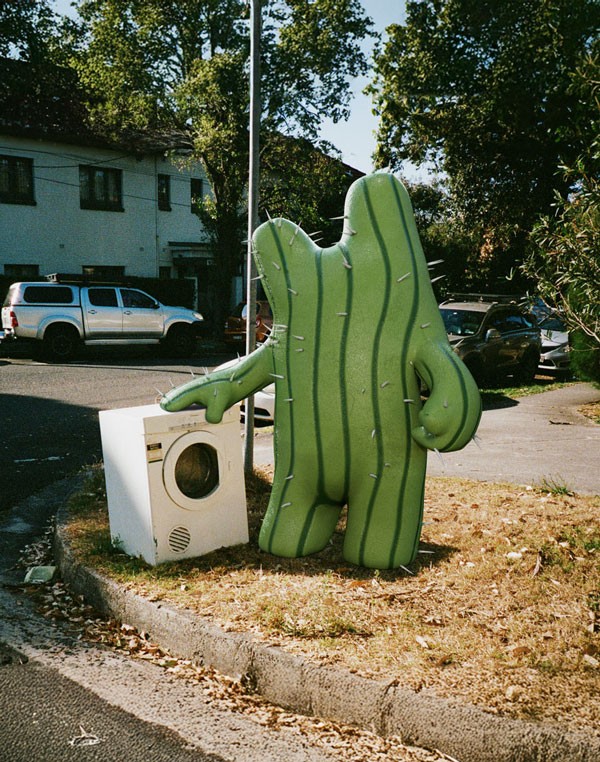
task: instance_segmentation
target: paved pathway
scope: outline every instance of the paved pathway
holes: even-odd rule
[[[441,458],[432,452],[428,459],[428,475],[457,476],[485,481],[506,482],[536,486],[545,482],[563,485],[574,491],[589,494],[600,494],[600,426],[593,423],[578,412],[578,408],[587,403],[600,400],[600,391],[588,384],[575,385],[514,400],[505,400],[506,406],[484,411],[476,442],[472,442],[461,451],[444,454]],[[263,434],[259,431],[256,438],[255,459],[256,464],[273,463],[272,436]]]

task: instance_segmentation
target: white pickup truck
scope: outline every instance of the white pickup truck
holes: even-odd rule
[[[196,338],[204,331],[203,315],[185,308],[163,305],[150,295],[138,289],[117,285],[80,285],[68,283],[18,282],[10,286],[2,307],[2,325],[5,341],[13,340],[38,342],[47,359],[58,361],[71,360],[82,343],[86,345],[138,345],[163,344],[172,355],[187,356],[192,352]]]

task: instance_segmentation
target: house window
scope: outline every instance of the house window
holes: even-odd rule
[[[120,266],[100,265],[98,266],[82,266],[82,274],[87,278],[99,281],[121,281],[125,274],[125,266]]]
[[[35,205],[33,177],[33,160],[21,157],[0,155],[0,203],[30,205]]]
[[[4,264],[4,275],[19,280],[30,280],[39,277],[39,265],[35,264]]]
[[[191,181],[190,192],[191,190],[191,213],[197,214],[202,206],[203,188],[203,183],[202,179],[196,178],[192,178]]]
[[[84,165],[80,165],[79,169],[80,187],[80,208],[110,211],[123,211],[122,198],[122,170]]]
[[[170,184],[170,176],[165,174],[158,174],[158,209],[164,211],[171,211]]]
[[[159,266],[159,278],[162,279],[170,279],[171,277],[171,266]]]

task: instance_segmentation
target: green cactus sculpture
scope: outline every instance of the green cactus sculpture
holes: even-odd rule
[[[320,551],[331,538],[343,505],[349,505],[343,551],[346,561],[371,568],[394,568],[411,563],[417,552],[422,519],[427,450],[450,451],[462,448],[474,436],[481,414],[480,392],[467,369],[450,347],[431,286],[407,191],[390,173],[377,173],[357,180],[347,194],[342,239],[335,245],[321,250],[296,224],[277,218],[259,226],[254,237],[255,259],[274,317],[273,333],[267,343],[229,370],[218,371],[169,392],[160,404],[168,411],[177,411],[195,402],[207,406],[206,420],[217,423],[227,407],[275,381],[275,471],[271,498],[259,537],[260,548],[276,555],[296,557]],[[421,402],[419,376],[431,391],[425,404]]]

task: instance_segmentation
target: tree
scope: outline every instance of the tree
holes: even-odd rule
[[[538,295],[549,304],[558,307],[572,333],[572,364],[578,375],[600,381],[600,234],[600,138],[596,137],[585,153],[580,154],[573,166],[561,168],[566,182],[573,190],[566,196],[556,195],[554,214],[543,217],[533,232],[533,246],[523,265],[524,271],[536,281]],[[584,102],[590,103],[596,111],[590,126],[594,135],[600,135],[600,42],[573,75],[571,90]]]
[[[221,314],[216,316],[219,325],[228,307],[231,278],[237,271],[243,253],[244,224],[244,196],[247,182],[249,85],[248,80],[249,33],[247,4],[241,0],[80,0],[78,7],[86,28],[87,44],[75,62],[84,83],[97,98],[92,117],[100,129],[122,136],[125,129],[152,131],[168,145],[180,137],[182,144],[191,146],[193,158],[203,164],[212,192],[204,198],[202,218],[212,236],[218,265]],[[358,44],[369,31],[371,22],[363,15],[359,0],[271,0],[264,3],[261,45],[263,102],[262,117],[265,153],[275,154],[276,135],[316,137],[320,120],[326,115],[338,120],[347,115],[350,96],[349,79],[366,72],[366,59]],[[285,161],[278,170],[287,173]]]
[[[39,51],[46,48],[48,36],[51,36],[55,21],[55,17],[50,7],[48,0],[11,0],[0,5],[0,57],[9,57],[22,60],[32,61],[39,57]]]
[[[493,0],[483,3],[473,0],[408,0],[406,24],[389,28],[389,40],[376,59],[376,79],[372,89],[381,116],[377,163],[398,168],[406,159],[418,163],[429,160],[446,173],[451,196],[464,226],[477,233],[484,256],[479,266],[487,269],[489,282],[508,273],[524,254],[530,230],[539,215],[550,211],[555,191],[566,193],[568,178],[556,175],[559,164],[572,161],[588,138],[589,105],[578,101],[569,79],[596,36],[600,20],[600,4],[595,0]],[[576,119],[581,131],[566,128]]]
[[[343,164],[336,156],[333,146],[328,145],[317,148],[307,139],[288,138],[280,133],[271,133],[266,138],[261,156],[262,176],[259,213],[263,220],[269,217],[284,216],[300,224],[315,240],[325,246],[333,245],[340,238],[343,226],[340,218],[346,193],[351,183],[359,177],[360,173]]]
[[[15,0],[0,5],[0,111],[4,128],[21,133],[25,130],[48,134],[57,132],[79,134],[85,131],[88,120],[86,110],[77,94],[78,86],[76,73],[67,65],[65,49],[61,41],[69,39],[73,27],[68,18],[60,21],[46,0]]]

